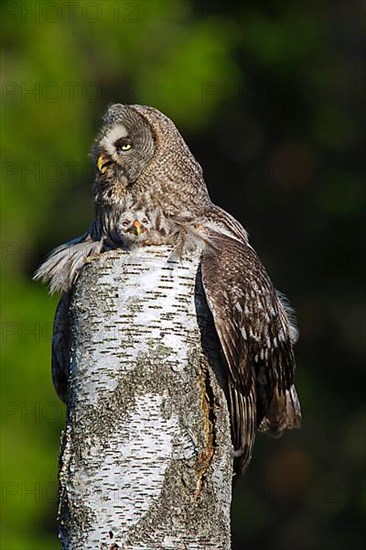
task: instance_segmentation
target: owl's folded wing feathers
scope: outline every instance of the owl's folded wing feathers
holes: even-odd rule
[[[220,231],[212,230],[210,234],[214,247],[206,246],[202,255],[202,280],[208,303],[229,369],[228,392],[233,441],[236,456],[240,456],[241,469],[245,469],[251,457],[256,430],[267,431],[273,435],[280,435],[284,429],[298,427],[300,423],[301,413],[293,382],[295,364],[293,346],[296,331],[292,325],[284,305],[279,297],[255,252],[245,238],[239,240],[236,235],[233,239]]]
[[[53,250],[45,262],[37,270],[34,277],[35,280],[41,280],[49,284],[50,293],[60,292],[64,292],[70,289],[77,277],[87,258],[94,254],[98,254],[103,248],[103,244],[102,240],[95,240],[91,239],[90,230],[81,236],[65,243]]]
[[[69,313],[69,308],[72,291],[68,291],[62,295],[57,307],[54,321],[52,343],[52,360],[51,358],[53,384],[58,395],[61,400],[66,404],[67,398],[67,389],[69,372],[70,352],[70,336]]]

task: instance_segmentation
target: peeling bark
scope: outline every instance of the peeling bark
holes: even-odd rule
[[[171,250],[164,246],[141,248],[131,255],[118,250],[105,253],[85,266],[73,291],[69,314],[71,332],[68,412],[60,456],[60,535],[63,549],[220,549],[230,549],[230,515],[232,472],[232,447],[228,412],[224,389],[225,382],[221,351],[204,295],[198,268],[199,257],[179,263],[170,260]]]

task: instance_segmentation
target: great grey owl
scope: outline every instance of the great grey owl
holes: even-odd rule
[[[300,427],[301,412],[294,384],[295,364],[293,346],[297,338],[297,331],[285,301],[275,289],[256,253],[249,243],[246,231],[232,216],[211,202],[201,169],[172,121],[156,109],[147,106],[115,104],[108,109],[100,135],[96,139],[92,152],[97,171],[94,189],[96,217],[86,234],[57,248],[36,273],[36,277],[49,282],[51,291],[64,291],[56,313],[53,346],[53,375],[55,387],[61,399],[66,400],[68,353],[67,310],[71,288],[82,266],[94,256],[112,247],[122,246],[130,250],[137,246],[169,243],[178,257],[185,257],[195,247],[200,247],[200,269],[203,287],[227,367],[227,397],[235,454],[244,470],[249,462],[257,429],[278,437],[286,429]]]

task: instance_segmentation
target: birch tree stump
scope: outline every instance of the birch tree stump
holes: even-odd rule
[[[60,500],[59,509],[60,537],[64,549],[225,549],[230,549],[230,517],[232,470],[232,447],[228,412],[225,395],[221,351],[201,285],[198,257],[179,263],[170,260],[171,249],[162,246],[141,248],[131,254],[119,250],[105,253],[85,266],[75,286],[70,304],[71,350],[68,410],[60,457]]]

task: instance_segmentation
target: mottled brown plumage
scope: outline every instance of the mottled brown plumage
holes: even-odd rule
[[[81,237],[58,248],[38,271],[36,277],[50,282],[51,290],[62,290],[66,293],[62,299],[56,315],[53,348],[53,369],[56,388],[61,398],[66,400],[65,368],[66,354],[58,349],[67,342],[67,312],[69,291],[84,263],[92,257],[112,247],[121,247],[129,251],[132,247],[166,244],[172,246],[175,255],[182,260],[198,246],[201,252],[200,272],[207,301],[222,348],[227,368],[227,393],[232,429],[233,444],[240,469],[245,469],[251,457],[256,431],[260,430],[278,436],[286,429],[299,427],[301,417],[299,404],[293,382],[295,364],[293,348],[297,333],[285,302],[276,291],[260,261],[248,241],[247,233],[236,219],[211,202],[203,177],[202,170],[171,120],[154,108],[137,105],[128,106],[117,104],[108,109],[102,129],[94,144],[92,157],[98,169],[94,187],[96,218],[86,233]],[[135,235],[132,225],[137,219],[140,229]],[[61,382],[56,381],[59,370]]]

